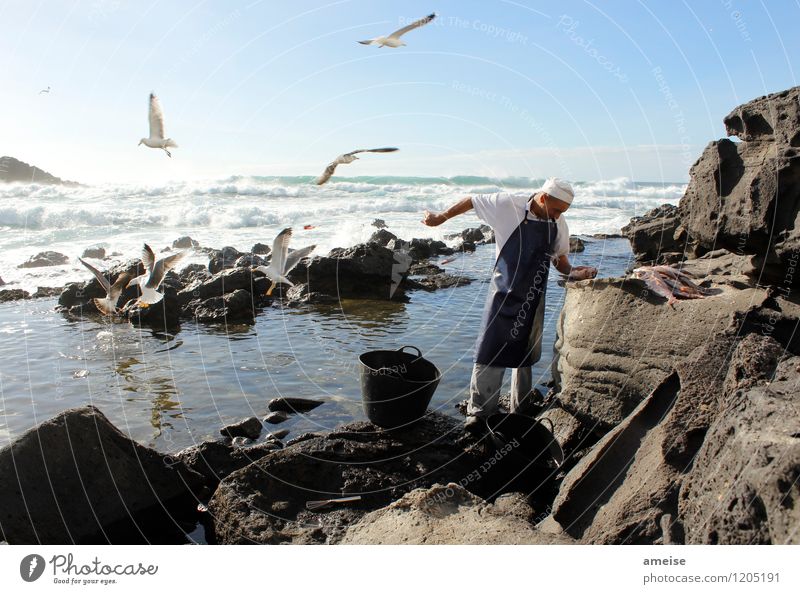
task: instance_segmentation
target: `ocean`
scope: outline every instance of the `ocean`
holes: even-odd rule
[[[356,357],[367,350],[415,345],[442,370],[443,378],[431,406],[447,414],[456,414],[455,405],[466,397],[474,345],[494,257],[494,245],[457,257],[445,270],[475,278],[471,285],[429,293],[413,292],[409,303],[349,301],[333,306],[269,307],[260,312],[254,325],[214,326],[186,323],[172,335],[107,320],[70,320],[55,311],[56,298],[0,303],[0,446],[53,415],[73,406],[94,403],[124,432],[144,444],[168,453],[216,436],[223,425],[253,415],[264,416],[268,399],[279,396],[324,398],[328,403],[306,415],[294,416],[283,425],[294,436],[306,431],[326,431],[342,423],[363,418]],[[119,255],[98,264],[101,268],[138,256],[145,241],[157,252],[185,234],[208,247],[232,246],[244,252],[257,242],[270,243],[280,228],[294,227],[293,247],[316,244],[318,254],[363,242],[374,232],[373,219],[380,219],[401,238],[430,237],[438,239],[480,223],[472,212],[433,229],[420,224],[423,209],[442,210],[465,195],[503,191],[533,192],[543,180],[520,178],[498,180],[476,177],[434,178],[338,178],[319,188],[310,177],[236,177],[210,182],[178,182],[158,186],[110,185],[71,188],[13,184],[0,187],[0,275],[10,288],[37,289],[91,278],[77,260],[85,248],[99,246]],[[683,184],[643,183],[620,179],[575,184],[576,199],[566,216],[572,234],[616,233],[629,219],[663,203],[677,203],[685,188]],[[573,257],[573,263],[597,266],[601,276],[620,276],[633,259],[627,240],[587,238],[586,251]],[[548,381],[555,324],[565,294],[551,269],[547,301],[544,355],[533,371],[539,385]],[[71,258],[64,266],[22,269],[16,266],[44,249],[60,252]],[[208,262],[201,253],[183,263]]]

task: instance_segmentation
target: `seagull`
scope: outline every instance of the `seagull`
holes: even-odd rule
[[[128,284],[132,277],[129,273],[124,272],[119,275],[113,285],[109,281],[100,271],[85,261],[81,257],[79,260],[95,277],[106,292],[106,299],[94,298],[93,301],[98,310],[105,315],[111,315],[117,312],[117,303],[123,290]]]
[[[360,149],[344,154],[340,155],[329,164],[321,176],[314,182],[318,185],[321,185],[327,182],[332,176],[336,168],[340,164],[347,164],[359,159],[355,155],[359,153],[365,152],[384,153],[396,151],[400,149],[393,147],[384,147],[386,148],[364,149]]]
[[[50,91],[50,86],[49,86],[45,89],[40,90],[38,94],[49,93]]]
[[[358,43],[366,45],[376,45],[380,47],[389,46],[387,47],[395,48],[408,45],[400,40],[400,37],[406,33],[414,29],[425,25],[429,23],[437,16],[433,13],[418,20],[396,31],[385,37],[379,37],[369,40],[359,41]]]
[[[288,246],[292,236],[292,228],[287,228],[282,230],[274,240],[271,255],[271,259],[268,266],[258,266],[253,269],[261,272],[271,280],[271,285],[265,294],[269,297],[278,283],[284,283],[293,286],[295,285],[285,277],[302,259],[306,257],[315,249],[315,245],[308,246],[301,249],[295,250],[290,253],[288,251]]]
[[[167,147],[178,147],[177,143],[170,138],[165,138],[164,129],[164,116],[158,99],[152,92],[149,97],[149,138],[144,138],[140,139],[139,145],[144,144],[148,147],[162,149],[166,152],[167,156],[172,157]]]
[[[163,294],[157,291],[167,272],[178,264],[180,260],[186,256],[188,252],[184,251],[161,259],[156,261],[154,253],[148,244],[144,244],[141,260],[145,268],[145,273],[133,279],[128,283],[128,287],[138,285],[142,294],[137,301],[137,305],[143,308],[153,304],[157,303],[163,299]]]

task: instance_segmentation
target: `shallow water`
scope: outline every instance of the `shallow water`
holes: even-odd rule
[[[494,258],[493,244],[457,258],[445,270],[477,279],[470,285],[428,293],[421,291],[410,292],[411,303],[352,301],[325,307],[269,307],[260,312],[254,325],[211,326],[186,323],[174,334],[167,335],[121,323],[101,321],[71,321],[54,311],[55,299],[23,301],[0,305],[0,446],[65,409],[93,403],[118,427],[135,440],[164,452],[173,452],[217,435],[221,426],[251,415],[264,416],[269,399],[280,396],[322,398],[328,403],[305,415],[296,415],[280,426],[291,430],[290,438],[306,431],[327,431],[342,423],[365,418],[361,408],[357,358],[364,351],[414,345],[444,374],[430,406],[446,414],[457,415],[455,405],[466,397],[472,362],[472,355]],[[588,240],[585,253],[573,255],[572,263],[598,266],[600,276],[620,276],[632,258],[627,239]],[[546,311],[543,358],[535,367],[535,382],[549,381],[556,320],[563,302],[564,290],[556,284],[558,274],[551,268]]]

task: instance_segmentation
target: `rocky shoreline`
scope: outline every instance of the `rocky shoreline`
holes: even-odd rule
[[[0,452],[0,539],[13,543],[130,542],[132,533],[120,528],[131,515],[144,527],[161,523],[162,531],[143,535],[146,542],[163,542],[164,513],[183,535],[200,522],[210,542],[223,544],[336,543],[631,544],[795,544],[800,542],[800,389],[800,298],[796,268],[800,251],[800,100],[800,87],[740,105],[723,120],[731,137],[710,143],[690,171],[690,183],[678,207],[666,205],[633,220],[624,229],[639,263],[670,263],[695,276],[709,294],[703,299],[680,301],[671,308],[636,278],[609,278],[569,283],[559,321],[551,392],[531,401],[530,414],[547,420],[566,457],[562,465],[534,475],[510,468],[502,449],[466,436],[458,420],[431,412],[413,427],[387,432],[367,422],[348,423],[328,433],[307,433],[287,441],[273,422],[293,413],[312,416],[325,402],[300,401],[264,402],[264,418],[252,417],[221,429],[220,438],[165,455],[128,440],[93,406],[71,409],[33,429]],[[469,282],[444,272],[430,259],[454,253],[445,244],[428,240],[403,241],[382,228],[366,243],[308,259],[292,273],[293,287],[275,298],[287,305],[323,303],[341,298],[406,300],[412,290],[429,290]],[[209,249],[209,264],[168,276],[163,306],[143,313],[126,306],[125,315],[136,324],[170,326],[191,318],[202,322],[249,321],[272,301],[260,297],[268,282],[249,270],[266,246],[254,246],[250,253]],[[101,296],[93,282],[66,286],[58,300],[66,316],[94,315],[90,297]],[[457,250],[466,251],[493,238],[481,228],[462,232]],[[361,499],[310,510],[307,502],[356,495]],[[139,261],[117,266],[113,274],[136,270]]]

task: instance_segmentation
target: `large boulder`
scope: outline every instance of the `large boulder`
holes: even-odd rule
[[[110,526],[152,509],[164,507],[184,515],[191,515],[204,478],[175,459],[138,444],[124,435],[95,407],[88,406],[68,410],[30,430],[0,452],[0,539],[13,544],[65,544],[106,542],[106,531]]]
[[[629,240],[636,259],[640,263],[673,263],[683,259],[686,246],[680,231],[680,220],[678,214],[678,207],[669,204],[665,204],[645,213],[644,215],[632,218],[629,224],[622,228],[622,232]]]
[[[211,250],[208,268],[211,274],[216,274],[225,269],[233,268],[237,260],[244,254],[231,246],[226,246],[218,250]]]
[[[91,277],[88,281],[81,283],[70,283],[65,286],[59,297],[59,305],[61,309],[76,315],[99,313],[93,302],[93,298],[103,298],[107,295],[99,282],[87,269],[86,273]],[[122,273],[128,273],[132,278],[144,274],[144,265],[137,259],[116,265],[107,270],[100,270],[113,285]],[[122,308],[130,301],[139,298],[139,288],[134,286],[124,289],[118,300],[118,307]]]
[[[249,291],[242,289],[237,289],[232,292],[221,296],[209,298],[200,302],[194,309],[195,319],[199,322],[253,323],[255,316],[253,296]]]
[[[780,145],[796,147],[800,147],[800,87],[794,87],[784,91],[760,97],[737,107],[723,119],[728,136],[735,136],[745,142],[773,142]]]
[[[621,422],[693,349],[707,341],[709,337],[727,327],[735,314],[764,303],[768,296],[766,289],[749,287],[743,288],[723,283],[724,277],[710,277],[716,294],[701,299],[680,301],[671,309],[662,298],[651,295],[642,282],[635,279],[608,278],[567,284],[564,303],[557,325],[556,354],[553,365],[553,373],[562,406],[589,426],[607,430]]]
[[[32,268],[56,266],[66,264],[69,262],[69,257],[58,252],[48,250],[32,256],[25,262],[19,265],[18,268]]]

